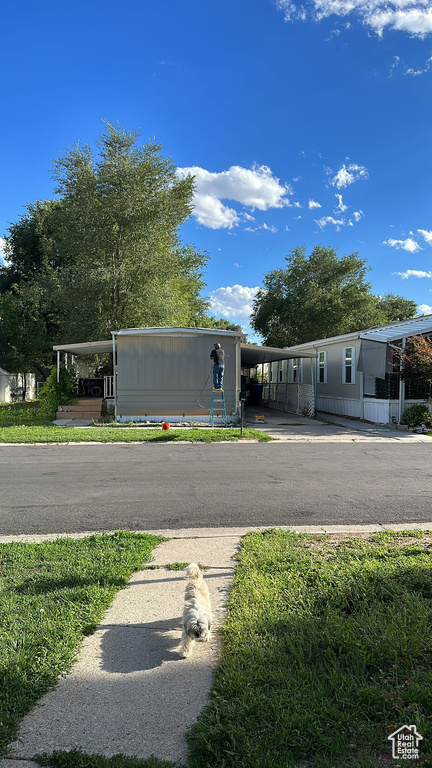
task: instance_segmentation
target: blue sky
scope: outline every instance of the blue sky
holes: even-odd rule
[[[267,271],[284,265],[284,257],[298,244],[310,251],[317,244],[335,247],[340,255],[358,250],[372,268],[369,276],[375,293],[396,292],[416,301],[420,312],[432,312],[431,113],[432,55],[432,0],[193,0],[125,0],[120,4],[111,0],[43,0],[38,4],[17,0],[2,7],[3,30],[0,63],[2,106],[1,137],[0,236],[24,211],[25,202],[52,197],[51,161],[79,140],[94,145],[103,128],[102,119],[141,131],[143,143],[154,137],[180,169],[193,169],[197,182],[194,216],[183,227],[182,238],[211,254],[205,277],[214,312],[246,326],[254,294]]]

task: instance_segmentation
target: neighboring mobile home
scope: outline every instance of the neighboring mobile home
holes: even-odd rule
[[[68,356],[110,353],[113,373],[105,377],[104,397],[114,405],[116,421],[122,422],[133,421],[208,422],[212,388],[212,363],[209,358],[214,344],[220,342],[225,352],[225,367],[224,388],[228,421],[237,419],[242,376],[259,365],[285,359],[291,355],[285,350],[241,343],[241,333],[234,332],[195,328],[152,328],[113,330],[111,340],[54,346],[59,362],[61,353]],[[315,357],[316,353],[305,353],[306,357]]]
[[[393,346],[405,346],[406,340],[413,336],[422,334],[427,336],[432,334],[432,315],[423,315],[415,318],[340,336],[317,340],[290,347],[285,350],[291,359],[286,362],[272,363],[269,373],[270,384],[265,394],[268,398],[271,407],[295,411],[299,391],[307,385],[312,385],[314,390],[316,410],[378,423],[399,423],[404,409],[411,404],[425,401],[427,394],[419,393],[413,385],[401,379],[393,365]],[[314,367],[304,364],[304,354],[316,354],[316,362]]]

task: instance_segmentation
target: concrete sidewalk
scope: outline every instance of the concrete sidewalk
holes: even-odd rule
[[[221,624],[235,564],[233,557],[238,549],[239,535],[228,535],[203,538],[181,538],[162,543],[154,551],[156,570],[150,569],[135,573],[126,589],[120,591],[93,635],[83,641],[78,660],[70,674],[59,680],[58,685],[46,694],[23,721],[16,741],[10,746],[8,758],[0,763],[1,768],[24,768],[22,760],[32,760],[38,753],[74,749],[111,756],[118,753],[141,757],[155,756],[165,759],[187,761],[185,731],[196,721],[209,699],[215,665],[219,656],[218,635],[214,631],[208,644],[196,643],[191,657],[183,661],[178,654],[185,583],[184,571],[168,571],[163,566],[169,563],[194,561],[211,567],[204,573],[211,595],[215,630]]]
[[[185,580],[183,571],[168,571],[163,567],[169,563],[194,561],[211,567],[204,572],[212,600],[215,629],[223,622],[229,588],[232,580],[240,538],[250,530],[263,530],[259,528],[197,529],[151,532],[177,536],[154,549],[156,569],[148,569],[135,573],[126,588],[120,591],[95,632],[84,640],[76,663],[71,672],[43,697],[23,720],[16,740],[10,745],[8,756],[0,762],[0,768],[37,768],[33,759],[38,753],[75,749],[108,756],[120,753],[146,758],[152,755],[186,764],[187,755],[185,732],[196,721],[209,699],[214,670],[220,654],[219,640],[216,631],[208,644],[196,644],[192,656],[184,661],[178,656]],[[386,530],[419,529],[432,530],[432,522],[420,524],[327,526],[279,526],[285,529],[317,534],[328,533],[362,534]],[[0,541],[36,541],[59,538],[52,536],[1,537]]]

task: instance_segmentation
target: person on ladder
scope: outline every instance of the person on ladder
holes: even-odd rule
[[[213,361],[213,388],[216,390],[223,390],[224,364],[224,351],[219,343],[215,343],[214,348],[211,352],[210,357]]]

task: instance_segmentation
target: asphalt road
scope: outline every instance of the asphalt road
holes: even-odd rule
[[[192,527],[348,524],[426,522],[432,521],[432,476],[431,449],[428,444],[388,444],[370,443],[338,443],[171,445],[167,444],[111,445],[0,446],[0,535],[60,533],[119,529],[144,530]]]

